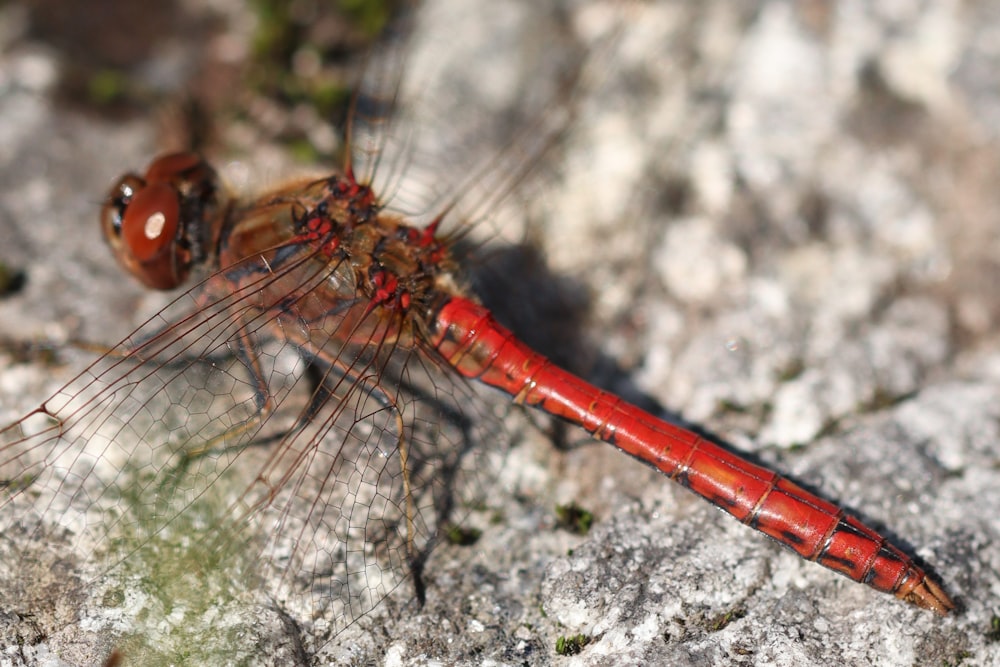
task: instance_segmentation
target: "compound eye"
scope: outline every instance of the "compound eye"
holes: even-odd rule
[[[125,212],[120,226],[123,246],[138,262],[148,262],[166,252],[172,253],[180,220],[180,206],[176,190],[169,184],[163,182],[151,183],[134,195]]]
[[[151,162],[143,178],[131,172],[115,183],[102,208],[101,221],[104,235],[120,264],[147,287],[166,290],[176,288],[186,280],[194,265],[205,261],[205,257],[213,251],[224,216],[220,203],[219,188],[214,170],[194,153],[175,153],[162,156]]]
[[[161,181],[150,182],[130,173],[122,178],[112,190],[101,211],[101,222],[104,235],[119,263],[144,284],[155,289],[173,289],[183,282],[189,271],[189,253],[180,247],[179,233],[181,209],[179,192],[172,184]]]
[[[104,203],[100,214],[102,231],[106,239],[116,250],[120,243],[123,220],[127,209],[135,194],[145,186],[145,182],[137,175],[132,172],[124,176],[114,185]]]
[[[160,156],[151,163],[147,169],[145,176],[145,180],[150,183],[159,182],[174,182],[188,178],[190,173],[205,164],[198,154],[187,152],[179,152]]]

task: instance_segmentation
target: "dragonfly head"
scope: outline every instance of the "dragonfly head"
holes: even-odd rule
[[[102,230],[118,261],[134,276],[148,287],[165,290],[176,288],[186,280],[193,267],[208,260],[215,251],[224,213],[223,197],[215,171],[198,155],[191,153],[175,153],[159,157],[150,164],[143,176],[130,172],[119,179],[106,197],[101,212]]]

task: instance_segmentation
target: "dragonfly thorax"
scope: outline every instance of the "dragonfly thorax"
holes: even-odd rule
[[[346,176],[334,175],[321,179],[310,179],[289,183],[249,203],[233,206],[220,244],[219,265],[231,285],[259,281],[266,302],[289,311],[285,316],[310,326],[333,316],[355,323],[352,338],[374,335],[363,321],[381,322],[384,329],[376,338],[408,339],[412,327],[422,328],[445,296],[457,293],[452,273],[455,267],[446,241],[435,236],[433,226],[423,229],[407,224],[403,218],[384,212],[372,190]]]

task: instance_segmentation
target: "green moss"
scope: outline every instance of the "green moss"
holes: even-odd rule
[[[578,535],[586,535],[592,526],[594,518],[593,514],[589,511],[582,508],[574,502],[566,505],[557,505],[555,509],[557,520],[557,525],[561,528]]]
[[[109,106],[122,101],[128,97],[128,79],[123,72],[111,69],[103,69],[94,73],[87,82],[87,93],[88,101],[97,106]]]
[[[472,528],[463,527],[456,524],[451,524],[445,527],[445,535],[448,542],[453,545],[462,546],[470,546],[476,543],[481,536],[482,531]]]
[[[582,634],[578,634],[574,636],[561,636],[556,639],[555,650],[558,655],[565,656],[569,656],[576,655],[582,652],[583,648],[590,642],[590,638]]]

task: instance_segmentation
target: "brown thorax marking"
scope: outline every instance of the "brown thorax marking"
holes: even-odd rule
[[[381,212],[381,206],[371,189],[347,177],[337,175],[326,179],[321,200],[300,217],[297,225],[307,240],[322,243],[321,250],[329,259],[347,259],[354,271],[357,285],[370,303],[370,309],[381,306],[405,313],[414,308],[422,315],[427,314],[442,290],[451,294],[455,291],[452,273],[456,266],[451,256],[446,241],[436,238],[437,221],[422,229],[407,225],[401,217]]]

